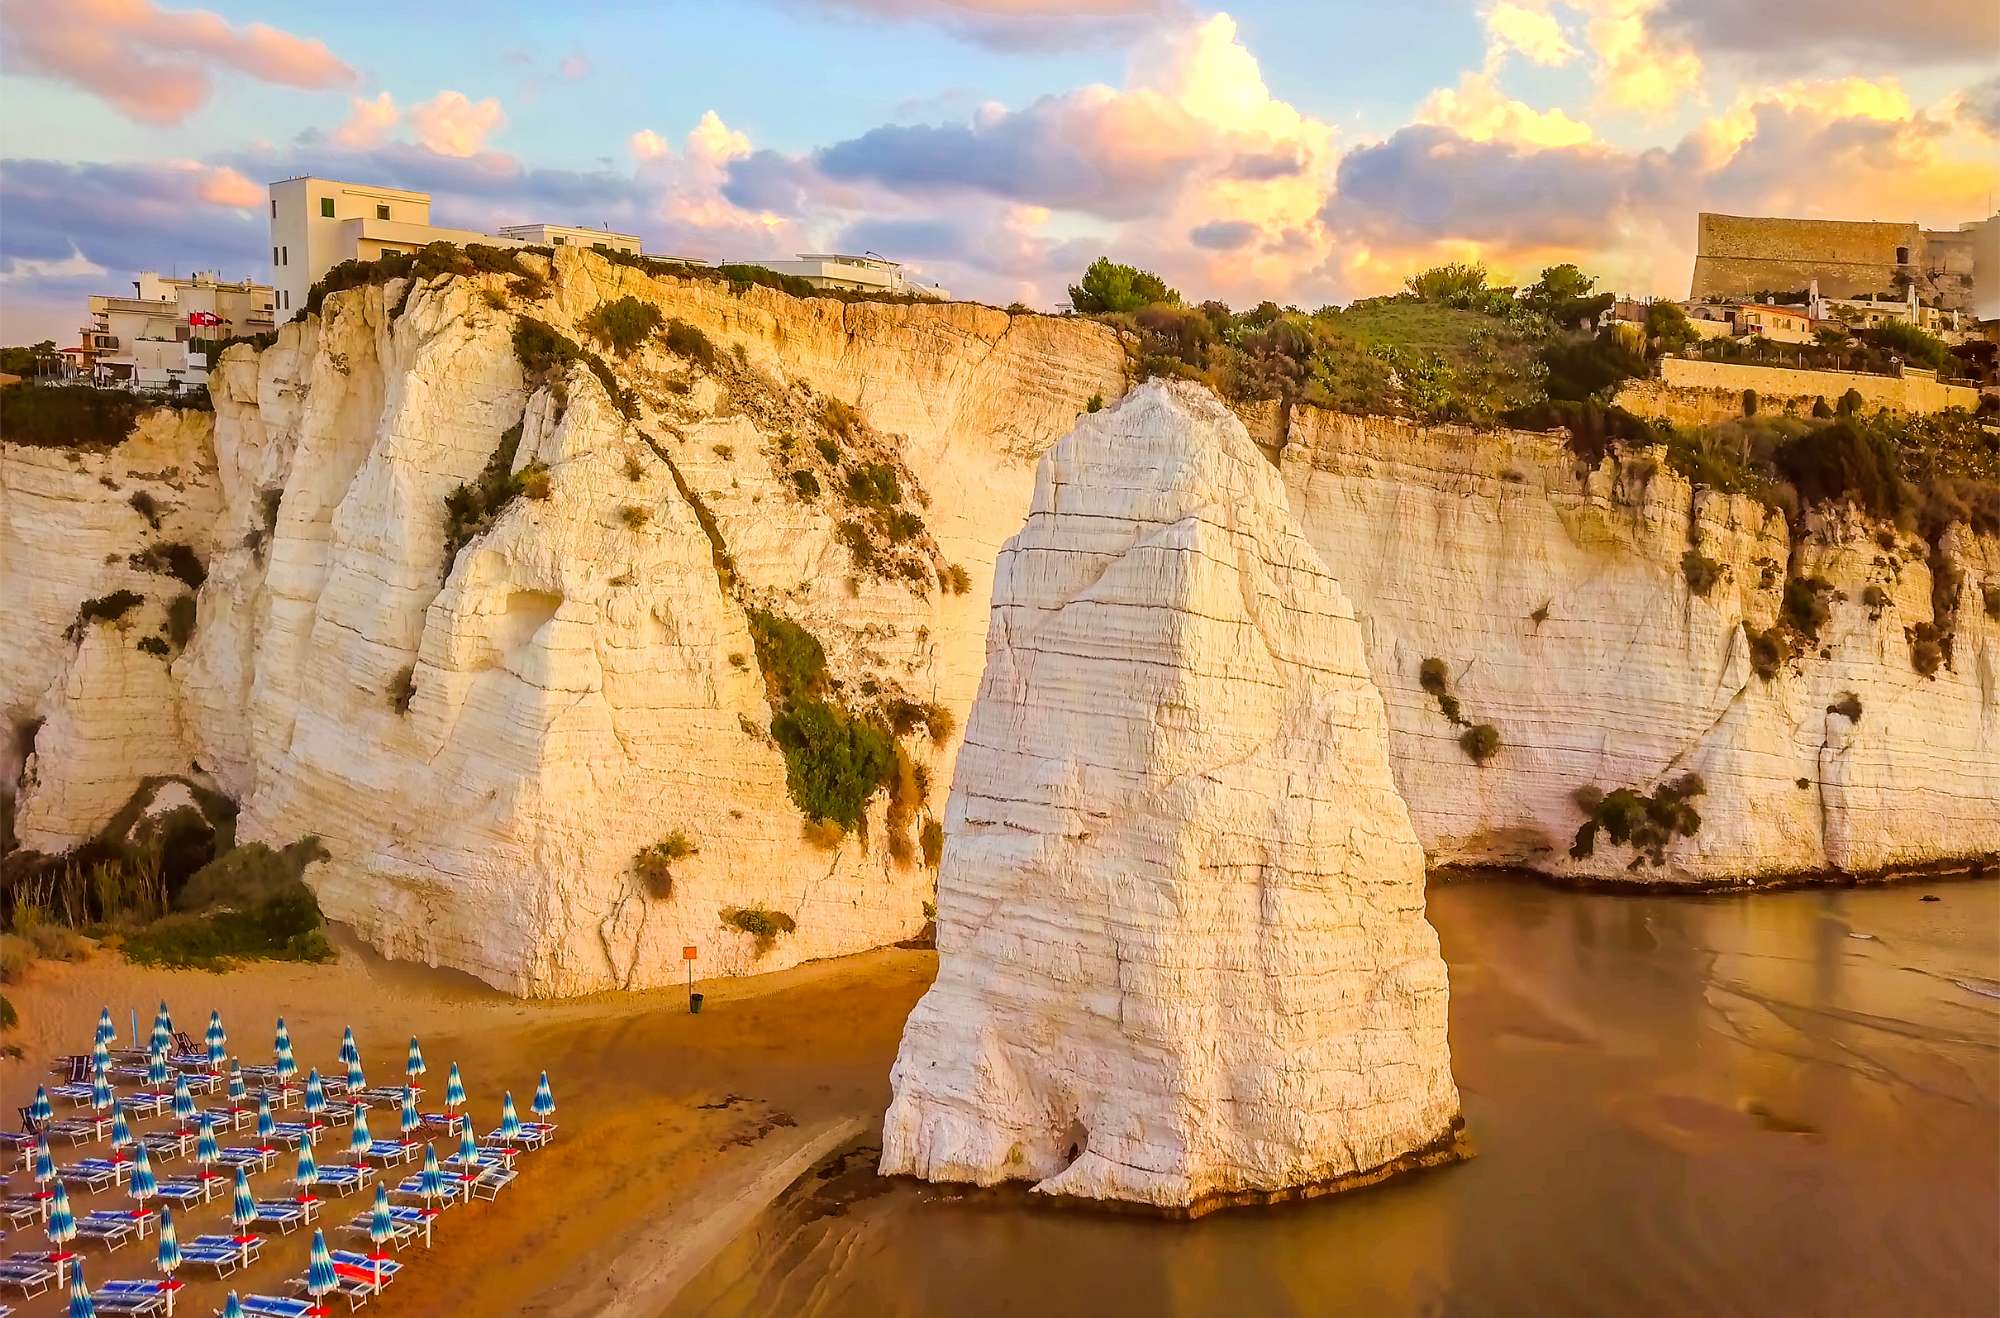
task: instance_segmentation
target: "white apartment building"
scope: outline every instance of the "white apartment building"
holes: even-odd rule
[[[637,255],[642,253],[642,242],[639,236],[583,227],[539,223],[514,226],[503,226],[495,231],[498,236],[510,238],[531,246],[574,246],[600,251],[616,251]]]
[[[413,252],[435,241],[501,247],[572,245],[641,253],[639,237],[578,226],[539,224],[506,227],[491,234],[430,224],[431,197],[429,193],[305,176],[270,184],[270,238],[277,321],[281,323],[302,312],[309,289],[333,266],[345,260],[374,260],[388,253]]]
[[[818,288],[905,295],[938,300],[950,300],[949,292],[937,284],[921,284],[909,278],[901,264],[871,253],[862,255],[800,253],[795,260],[750,260],[741,263],[760,266],[779,273],[803,278]]]
[[[274,289],[248,280],[226,282],[214,271],[199,271],[186,279],[144,272],[133,282],[134,296],[92,295],[88,303],[90,323],[81,328],[79,346],[62,350],[66,374],[100,383],[122,383],[152,389],[200,386],[207,382],[209,348],[230,338],[260,333],[273,327]]]

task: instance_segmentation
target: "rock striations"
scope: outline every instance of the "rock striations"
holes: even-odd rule
[[[1327,1189],[1451,1155],[1459,1108],[1447,1057],[1445,968],[1424,912],[1424,856],[1390,774],[1387,726],[1351,607],[1291,518],[1281,480],[1231,413],[1198,386],[1148,383],[1111,411],[1086,418],[1042,460],[1027,525],[1001,551],[984,670],[951,794],[938,900],[939,977],[907,1023],[884,1127],[883,1172],[981,1184],[1028,1179],[1043,1193],[1139,1203],[1174,1212]]]

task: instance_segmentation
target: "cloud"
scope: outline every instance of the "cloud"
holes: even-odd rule
[[[1548,10],[1508,0],[1500,0],[1485,13],[1484,18],[1490,41],[1501,51],[1517,52],[1538,65],[1559,66],[1568,63],[1580,53],[1565,33],[1560,23]]]
[[[1081,42],[1122,44],[1134,41],[1186,15],[1186,0],[790,0],[793,7],[817,13],[853,19],[934,25],[975,44],[1006,50],[1071,49]]]
[[[384,90],[372,99],[350,98],[350,115],[334,132],[334,140],[342,146],[352,149],[364,149],[381,144],[399,120],[400,113],[390,93]]]
[[[1592,140],[1595,134],[1589,125],[1556,108],[1540,112],[1520,101],[1504,96],[1489,73],[1463,73],[1457,88],[1438,88],[1416,108],[1414,122],[1449,127],[1472,141],[1498,141],[1545,147],[1577,146]]]
[[[583,79],[591,73],[593,66],[589,57],[580,52],[573,52],[560,60],[557,67],[559,75],[565,80],[576,81]]]
[[[474,103],[458,90],[440,91],[432,100],[411,106],[409,118],[418,142],[438,154],[457,157],[471,157],[481,151],[488,136],[505,124],[506,117],[498,100],[490,97]]]
[[[0,65],[11,71],[64,82],[99,98],[130,118],[152,123],[177,124],[209,101],[217,73],[233,74],[268,83],[307,89],[331,89],[351,84],[357,75],[320,41],[299,37],[259,22],[236,26],[205,10],[164,10],[149,0],[67,0],[58,11],[39,0],[0,0]]]
[[[1875,70],[1921,64],[1989,63],[2000,50],[2000,7],[1987,0],[1802,0],[1666,0],[1648,17],[1648,30],[1659,38],[1695,47],[1708,55],[1731,54],[1786,68],[1835,65]]]
[[[628,147],[632,156],[642,162],[659,160],[668,157],[671,153],[671,148],[664,137],[649,128],[633,132],[628,140]]]
[[[1964,90],[1957,98],[1956,115],[1959,120],[1991,137],[2000,139],[2000,74]]]
[[[109,270],[85,257],[73,243],[67,257],[45,259],[13,258],[6,261],[4,270],[0,270],[0,282],[21,283],[83,279],[102,280],[109,275]]]
[[[259,208],[268,198],[267,189],[260,187],[233,168],[196,166],[199,178],[195,193],[199,199],[213,206],[243,209]]]
[[[1188,232],[1189,241],[1199,248],[1214,251],[1234,251],[1253,241],[1259,232],[1256,225],[1246,221],[1220,220],[1197,225]]]

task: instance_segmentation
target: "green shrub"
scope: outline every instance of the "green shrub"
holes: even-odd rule
[[[583,321],[583,329],[622,357],[628,355],[663,323],[662,313],[652,304],[628,295],[596,307]]]
[[[1753,417],[1757,414],[1758,406],[1758,396],[1755,388],[1746,388],[1742,391],[1741,402],[1743,417]]]
[[[19,1017],[16,1009],[9,999],[4,995],[0,995],[0,1030],[12,1031],[19,1025]]]
[[[1721,578],[1721,563],[1702,554],[1696,549],[1690,548],[1683,554],[1682,565],[1684,577],[1692,593],[1703,598],[1707,598]]]
[[[940,866],[944,836],[941,822],[935,818],[926,820],[921,829],[919,841],[925,865],[929,868],[935,870]],[[934,919],[934,910],[926,917]]]
[[[1910,646],[1912,666],[1922,677],[1934,678],[1946,659],[1946,634],[1931,622],[1919,622],[1908,628],[1906,632]]]
[[[896,472],[892,466],[882,463],[862,462],[847,471],[846,486],[849,497],[857,503],[874,508],[884,508],[898,504],[902,496]]]
[[[633,870],[650,895],[663,900],[670,898],[672,891],[671,865],[698,853],[699,848],[680,830],[675,830],[659,841],[638,850],[634,855]]]
[[[1852,722],[1858,724],[1862,715],[1862,706],[1857,694],[1849,691],[1833,704],[1827,707],[1827,712],[1840,714]]]
[[[1466,726],[1459,699],[1449,689],[1447,666],[1442,658],[1426,658],[1420,665],[1419,674],[1420,687],[1434,698],[1444,716],[1455,726]]]
[[[48,385],[21,381],[0,388],[0,439],[20,445],[62,448],[109,447],[123,443],[143,413],[160,405],[159,401],[121,388],[98,388],[82,385]]]
[[[840,522],[835,528],[837,538],[847,547],[856,570],[864,572],[871,571],[875,565],[876,549],[866,527],[859,522],[851,519]]]
[[[789,479],[795,490],[801,498],[809,501],[817,499],[821,492],[821,485],[814,473],[803,468],[790,472]]]
[[[941,585],[953,595],[964,595],[969,593],[971,586],[969,572],[962,565],[950,564],[941,573]]]
[[[861,417],[857,410],[839,398],[827,396],[821,399],[818,411],[820,423],[833,435],[842,439],[851,439],[860,433],[862,426]],[[837,461],[839,452],[835,450],[828,460]],[[826,449],[822,448],[822,454],[826,455]]]
[[[1099,412],[1104,406],[1104,400],[1101,393],[1094,393],[1086,403],[1086,412],[1092,414]]]
[[[550,472],[545,464],[538,461],[526,464],[513,478],[520,496],[537,501],[546,501],[551,495],[552,489]]]
[[[1580,788],[1574,799],[1586,817],[1569,851],[1573,859],[1585,859],[1594,854],[1596,839],[1601,830],[1616,845],[1628,845],[1636,852],[1628,868],[1637,869],[1642,863],[1665,864],[1665,848],[1677,838],[1695,836],[1703,822],[1692,801],[1706,793],[1701,777],[1690,772],[1671,783],[1661,785],[1649,796],[1631,788],[1621,788],[1607,794],[1594,787]]]
[[[885,730],[814,697],[801,700],[772,720],[771,734],[786,756],[788,791],[810,822],[834,822],[850,830],[861,828],[867,800],[888,781],[896,763],[892,744]]]
[[[206,579],[206,569],[191,546],[185,543],[155,542],[143,551],[128,555],[128,564],[136,570],[173,577],[192,589],[199,589]]]
[[[747,611],[747,618],[758,662],[774,704],[782,707],[794,701],[815,695],[822,690],[826,679],[825,650],[812,634],[789,620],[767,610],[753,608]]]
[[[1816,419],[1832,419],[1835,415],[1833,408],[1828,404],[1825,397],[1816,397],[1811,412],[1812,417]]]
[[[1482,723],[1469,728],[1460,736],[1460,745],[1465,754],[1476,764],[1482,765],[1500,750],[1501,740],[1496,728],[1490,724]]]
[[[1891,598],[1881,585],[1870,584],[1862,593],[1862,601],[1869,611],[1870,620],[1878,619],[1891,603]]]
[[[1825,598],[1833,591],[1830,583],[1816,576],[1791,577],[1786,581],[1779,620],[1811,645],[1818,642],[1820,631],[1830,618],[1830,609]]]
[[[27,939],[15,933],[0,934],[0,983],[18,984],[35,958],[33,946]]]
[[[1760,678],[1768,681],[1776,676],[1780,669],[1791,656],[1783,628],[1776,626],[1760,631],[1751,627],[1747,621],[1743,625],[1748,644],[1749,659],[1753,673]]]
[[[160,530],[163,509],[155,497],[149,492],[142,490],[135,490],[129,498],[127,504],[145,518],[152,529]]]
[[[665,338],[667,348],[676,354],[705,368],[713,369],[718,359],[718,353],[714,344],[701,329],[683,320],[676,318],[668,321]]]
[[[1841,416],[1852,416],[1858,414],[1865,404],[1865,399],[1858,389],[1850,388],[1841,397],[1837,406],[1837,413]]]
[[[512,499],[521,492],[520,478],[511,471],[524,427],[520,421],[503,433],[479,476],[472,482],[456,486],[446,497],[442,576],[448,576],[461,549],[489,529]]]
[[[1072,308],[1079,314],[1130,313],[1155,304],[1178,304],[1181,296],[1154,273],[1099,257],[1086,270],[1079,284],[1069,286],[1068,293]]]
[[[576,342],[544,322],[530,317],[522,317],[516,322],[512,336],[512,344],[517,358],[525,374],[534,379],[547,379],[571,362],[581,360],[584,352]]]
[[[182,593],[170,602],[167,608],[165,629],[168,640],[176,650],[184,649],[192,636],[197,622],[197,597],[190,593]]]
[[[482,290],[481,296],[483,301],[488,308],[497,311],[505,311],[509,305],[506,293],[499,289],[490,287]]]
[[[719,913],[722,923],[754,936],[758,955],[763,955],[769,951],[779,935],[794,933],[797,927],[794,917],[759,906],[743,908],[726,908]]]

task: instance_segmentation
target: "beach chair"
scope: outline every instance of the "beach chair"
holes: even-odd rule
[[[139,1142],[147,1148],[153,1160],[157,1162],[169,1161],[186,1155],[195,1136],[187,1131],[175,1130],[160,1130],[145,1133],[139,1137]]]
[[[502,1134],[497,1128],[484,1137],[484,1142],[489,1145],[504,1147],[510,1143],[524,1149],[533,1150],[544,1146],[553,1138],[555,1127],[553,1123],[521,1122],[518,1134],[510,1139]]]
[[[126,1063],[115,1065],[109,1068],[109,1076],[115,1082],[123,1081],[143,1084],[148,1082],[149,1070],[147,1065]]]
[[[54,1143],[60,1140],[67,1140],[73,1146],[80,1146],[91,1142],[99,1137],[97,1126],[93,1121],[74,1117],[52,1119],[39,1128]]]
[[[47,1217],[49,1200],[39,1195],[12,1194],[5,1197],[4,1206],[0,1206],[0,1216],[5,1216],[10,1230],[18,1230],[26,1226],[45,1221]]]
[[[94,1241],[105,1246],[107,1253],[114,1252],[133,1239],[137,1238],[139,1232],[138,1225],[133,1221],[91,1213],[76,1221],[77,1239]]]
[[[125,1223],[134,1227],[138,1238],[143,1239],[149,1235],[157,1221],[157,1213],[148,1207],[127,1209],[95,1209],[86,1214],[84,1221],[93,1219],[111,1223]]]
[[[197,1177],[177,1177],[159,1181],[156,1186],[159,1195],[177,1207],[191,1207],[206,1203],[224,1192],[228,1183],[219,1175],[206,1178]]]
[[[209,1249],[235,1249],[240,1256],[241,1265],[253,1264],[260,1257],[263,1240],[260,1236],[237,1237],[224,1234],[204,1234],[195,1236],[189,1245]]]
[[[60,1082],[69,1084],[86,1083],[91,1079],[92,1058],[84,1053],[57,1056],[51,1063],[50,1072],[62,1078]]]
[[[182,1246],[182,1264],[213,1268],[218,1278],[227,1276],[249,1263],[249,1257],[245,1249],[224,1238],[224,1244],[190,1243]]]
[[[236,1108],[221,1107],[203,1109],[197,1116],[196,1125],[204,1115],[218,1133],[237,1130],[254,1123],[254,1109],[247,1107]]]
[[[276,1157],[275,1152],[252,1146],[225,1146],[219,1150],[219,1164],[232,1170],[239,1166],[253,1174],[267,1170],[274,1164]]]
[[[374,1178],[375,1170],[367,1165],[332,1164],[318,1167],[317,1189],[329,1190],[337,1197],[344,1197],[365,1188]]]
[[[62,1167],[59,1174],[64,1183],[80,1184],[89,1191],[100,1192],[116,1184],[123,1184],[130,1173],[130,1165],[99,1158],[86,1158]]]
[[[47,1090],[51,1098],[68,1102],[73,1106],[81,1107],[90,1104],[92,1097],[92,1086],[87,1083],[64,1083]]]
[[[173,1045],[179,1054],[198,1058],[205,1067],[207,1060],[205,1048],[198,1044],[185,1030],[174,1030],[173,1035]]]
[[[47,1291],[58,1284],[58,1269],[50,1263],[6,1260],[0,1262],[0,1284],[20,1291],[24,1298],[31,1298]]]
[[[239,1295],[239,1301],[247,1318],[305,1318],[314,1312],[315,1306],[307,1299],[252,1294],[247,1296]]]
[[[471,1197],[496,1201],[500,1192],[512,1184],[519,1174],[510,1168],[502,1165],[482,1165],[476,1177],[471,1184]]]
[[[165,1283],[160,1280],[110,1280],[92,1294],[92,1300],[99,1313],[144,1315],[162,1311],[167,1307],[170,1293]]]
[[[303,1226],[307,1220],[307,1205],[291,1200],[257,1200],[255,1222],[274,1227],[281,1234],[287,1235]]]
[[[309,1138],[312,1132],[308,1124],[300,1122],[273,1122],[274,1129],[270,1138],[286,1147],[295,1149]]]
[[[214,1093],[223,1085],[223,1077],[206,1069],[207,1063],[204,1057],[200,1062],[200,1070],[183,1070],[181,1078],[192,1095],[206,1096]]]
[[[123,1103],[131,1115],[140,1118],[154,1116],[170,1108],[173,1098],[171,1093],[141,1090],[125,1097]]]
[[[370,1162],[385,1167],[408,1163],[420,1157],[423,1145],[417,1142],[392,1139],[377,1139],[363,1156]]]

